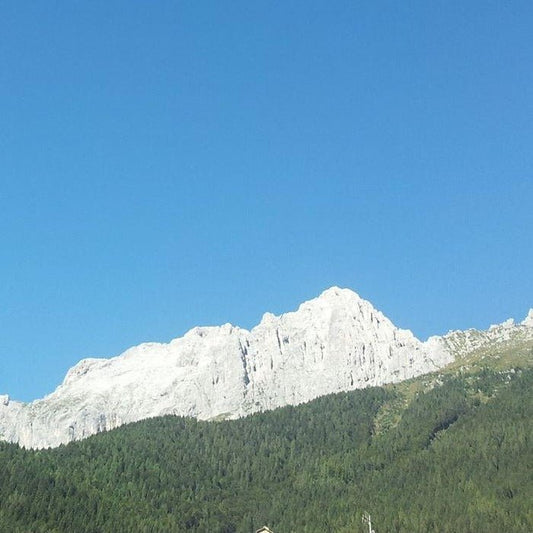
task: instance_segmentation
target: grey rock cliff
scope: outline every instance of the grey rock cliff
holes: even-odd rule
[[[458,332],[446,337],[433,337],[423,344],[409,331],[396,328],[384,315],[352,291],[334,287],[324,292],[316,299],[303,303],[297,311],[277,316],[267,313],[256,327],[249,331],[227,324],[220,327],[198,327],[167,344],[153,343],[141,344],[111,359],[85,359],[71,369],[60,386],[45,398],[26,404],[10,400],[8,396],[0,396],[0,438],[30,448],[51,447],[149,417],[170,414],[189,416],[205,419],[237,418],[255,412],[308,401],[325,394],[399,381],[440,368],[453,360],[457,351]],[[521,328],[531,329],[522,323]]]

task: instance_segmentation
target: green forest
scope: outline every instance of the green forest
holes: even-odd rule
[[[30,451],[5,443],[0,444],[0,532],[93,532],[253,532],[266,524],[276,533],[301,532],[368,532],[362,513],[370,513],[376,533],[395,532],[533,532],[533,370],[527,367],[506,369],[477,367],[467,372],[461,369],[423,377],[399,384],[332,395],[295,407],[287,407],[234,421],[204,422],[176,417],[153,418],[51,450]]]

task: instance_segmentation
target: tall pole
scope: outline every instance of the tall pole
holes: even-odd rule
[[[374,531],[372,529],[371,519],[371,515],[370,514],[365,512],[363,515],[362,520],[362,521],[367,523],[369,528],[369,533],[374,533]]]

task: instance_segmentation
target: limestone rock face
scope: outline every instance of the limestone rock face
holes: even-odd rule
[[[0,439],[18,443],[27,448],[51,447],[146,418],[168,414],[190,416],[205,420],[241,417],[251,413],[304,402],[326,394],[399,381],[441,368],[454,359],[458,350],[453,334],[447,337],[433,337],[423,344],[409,331],[396,328],[385,316],[351,290],[333,287],[315,299],[304,303],[296,311],[277,316],[267,313],[256,327],[249,331],[228,324],[218,327],[197,327],[167,344],[153,343],[141,344],[111,359],[84,359],[71,369],[60,386],[45,398],[26,404],[10,400],[7,395],[0,396]],[[533,328],[526,321],[518,326],[497,326],[511,330],[518,327],[533,332]]]
[[[473,329],[452,331],[441,337],[435,337],[436,341],[442,346],[444,350],[452,354],[453,358],[457,359],[473,352],[496,346],[503,345],[510,347],[515,346],[526,341],[533,340],[533,309],[531,309],[525,319],[517,325],[513,319],[509,319],[500,324],[491,325],[487,331],[481,331]],[[431,337],[428,342],[432,341]]]

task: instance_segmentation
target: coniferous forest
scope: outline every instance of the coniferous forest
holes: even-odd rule
[[[487,368],[469,372],[444,373],[395,385],[331,395],[297,407],[288,407],[234,421],[205,422],[175,417],[154,418],[51,450],[24,450],[12,444],[0,443],[0,532],[221,532],[252,532],[266,524],[276,533],[299,532],[364,532],[369,527],[361,521],[364,511],[371,514],[375,532],[533,532],[533,369],[500,370]]]

